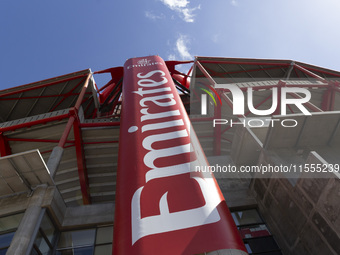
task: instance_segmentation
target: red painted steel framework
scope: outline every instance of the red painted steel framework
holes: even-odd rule
[[[19,86],[15,91],[3,92],[0,96],[0,101],[31,100],[37,101],[44,98],[49,98],[55,103],[49,112],[53,112],[70,97],[76,97],[76,101],[67,113],[51,117],[15,124],[10,126],[0,127],[0,153],[2,157],[12,154],[10,142],[34,143],[34,142],[55,144],[61,148],[74,148],[76,152],[78,172],[83,204],[91,204],[91,199],[86,162],[84,152],[84,145],[89,144],[112,143],[118,143],[117,140],[106,141],[84,142],[82,132],[82,128],[115,127],[120,126],[120,119],[122,100],[123,79],[124,71],[123,67],[116,67],[92,73],[77,75],[70,74],[67,78],[59,77],[37,83],[31,86]],[[279,70],[283,68],[291,68],[290,72],[300,78],[310,78],[318,80],[319,84],[308,85],[300,84],[288,84],[283,80],[272,86],[256,86],[252,90],[267,90],[275,87],[279,89],[283,87],[309,87],[324,89],[321,105],[317,106],[309,102],[304,105],[313,112],[333,111],[336,97],[340,91],[340,81],[326,79],[327,76],[339,78],[340,74],[310,66],[303,66],[297,63],[275,63],[270,61],[226,60],[218,60],[196,59],[196,61],[169,61],[165,62],[181,98],[185,106],[190,96],[190,74],[195,65],[211,84],[215,84],[215,77],[226,78],[233,80],[233,75],[244,74],[251,78],[252,74],[260,71],[266,73],[270,76],[269,72],[273,70]],[[19,138],[6,137],[8,133],[21,129],[33,127],[50,123],[57,123],[66,122],[63,133],[59,139]],[[109,72],[111,80],[101,88],[96,90],[99,101],[99,107],[89,111],[91,104],[94,104],[94,99],[90,97],[91,93],[88,88],[90,80],[95,75]],[[59,83],[72,81],[80,78],[80,80],[71,90],[65,93],[61,91],[59,94],[43,95],[44,89]],[[214,152],[217,156],[221,154],[221,138],[231,143],[232,141],[221,136],[232,127],[218,128],[214,130],[215,143]],[[227,64],[238,65],[243,70],[216,72],[203,64],[214,64],[218,65]],[[80,107],[86,104],[84,111],[87,119],[105,119],[110,121],[104,122],[82,123],[79,116]],[[181,73],[175,69],[175,65],[194,63],[187,74]],[[231,99],[225,95],[223,90],[218,90],[219,95],[226,104],[232,109],[234,104]],[[42,88],[40,95],[22,96],[22,93],[31,91]],[[254,106],[259,107],[270,100],[272,96],[268,96]],[[291,93],[292,97],[299,98],[299,94]],[[220,116],[221,112],[216,110],[215,117]],[[246,112],[244,116],[237,116],[244,118],[251,112]],[[244,68],[243,65],[254,66],[250,68]],[[51,153],[51,149],[40,153]],[[81,86],[80,92],[74,92]],[[199,119],[201,120],[211,120],[212,118]],[[68,138],[73,131],[73,138]],[[277,109],[274,115],[281,110]],[[294,113],[292,108],[290,113]]]
[[[89,144],[118,143],[118,140],[90,142],[84,143],[82,133],[82,128],[115,127],[120,125],[120,111],[123,75],[123,67],[117,67],[86,74],[70,73],[66,79],[62,76],[32,84],[25,85],[17,87],[15,91],[4,92],[0,96],[0,101],[31,100],[38,100],[44,98],[49,98],[56,103],[48,112],[52,112],[68,98],[75,95],[77,99],[73,107],[71,107],[67,113],[63,114],[4,127],[0,127],[0,153],[1,157],[11,155],[12,153],[10,142],[21,142],[26,143],[31,142],[48,143],[55,144],[62,148],[67,148],[74,147],[77,155],[77,165],[82,196],[84,204],[91,204],[91,196],[89,192],[89,186],[86,162],[84,154],[84,145]],[[93,103],[93,98],[85,98],[85,95],[91,95],[92,93],[88,91],[89,82],[95,74],[111,73],[111,80],[99,90],[96,85],[100,105],[99,109],[95,108],[94,111],[87,114],[87,118],[92,119],[104,119],[111,120],[106,122],[82,123],[79,118],[79,108],[88,100],[92,100],[88,105],[88,107]],[[8,138],[6,133],[21,129],[33,127],[50,123],[57,123],[61,121],[68,121],[60,139],[19,138]],[[175,69],[175,65],[191,63],[194,61],[168,61],[167,66],[171,72],[177,88],[183,92],[183,97],[189,96],[189,83],[188,79],[189,75],[180,72]],[[50,95],[41,95],[46,88],[61,83],[66,83],[63,90],[68,82],[75,80],[81,78],[81,79],[69,92]],[[43,89],[40,95],[25,97],[21,96],[22,93],[36,90]],[[52,149],[45,151],[41,151],[41,154],[51,153]],[[79,93],[74,92],[80,85],[82,87]],[[74,139],[70,139],[69,136],[72,130]],[[86,108],[83,112],[87,112]]]
[[[230,82],[236,82],[232,75],[235,74],[244,74],[252,78],[251,73],[260,71],[264,71],[270,76],[266,71],[290,67],[298,78],[311,78],[321,82],[318,84],[288,84],[283,80],[280,79],[276,85],[268,86],[255,86],[251,88],[255,91],[269,90],[275,87],[278,88],[278,107],[272,115],[278,115],[280,112],[280,91],[282,87],[290,87],[315,88],[324,89],[321,106],[319,107],[310,102],[305,103],[305,106],[312,112],[334,111],[334,107],[336,94],[340,92],[340,81],[327,79],[320,75],[329,76],[336,79],[340,77],[339,73],[329,71],[308,66],[309,67],[304,67],[294,62],[288,63],[275,63],[264,60],[253,60],[249,61],[243,60],[235,60],[231,61],[225,60],[208,60],[204,59],[200,60],[196,59],[195,64],[196,66],[211,85],[217,84],[213,76],[217,78],[226,78],[230,79]],[[221,139],[227,140],[230,144],[233,142],[221,136],[233,127],[229,126],[222,130],[220,126],[216,126],[214,130],[214,135],[209,137],[214,138],[214,155],[221,155]],[[215,71],[208,67],[204,67],[203,64],[228,64],[241,66],[242,70],[236,71],[226,71],[222,73]],[[233,110],[233,101],[223,93],[229,91],[225,89],[216,89],[218,93],[225,103]],[[216,118],[217,120],[221,117],[220,107],[217,107],[214,112],[214,116],[209,118],[200,118],[196,121],[211,121]],[[271,100],[272,96],[270,95],[254,106],[256,109],[265,103]],[[242,65],[261,66],[259,68],[244,69]],[[289,93],[289,95],[295,98],[301,98],[301,96],[296,93]],[[238,115],[239,118],[245,118],[250,114],[250,110],[243,115]],[[289,105],[287,105],[291,114],[295,113]],[[246,91],[247,87],[241,87],[241,91]],[[304,76],[299,75],[298,71],[300,71]],[[203,138],[201,135],[199,138]]]
[[[43,98],[50,98],[56,102],[59,100],[49,112],[53,111],[70,96],[77,96],[77,100],[74,106],[65,114],[0,128],[0,150],[1,156],[11,155],[11,148],[9,142],[13,141],[22,142],[35,142],[54,143],[63,148],[75,147],[77,156],[78,168],[81,188],[84,204],[89,204],[91,201],[89,192],[87,172],[83,149],[82,128],[91,128],[109,126],[119,126],[122,87],[123,67],[116,67],[88,74],[76,75],[68,78],[49,80],[43,81],[34,86],[19,86],[17,90],[1,94],[0,101],[19,100],[37,100]],[[186,75],[174,69],[176,65],[193,63],[193,61],[166,61],[167,67],[171,74],[178,91],[180,91],[182,100],[189,96],[189,75],[194,65],[203,73],[204,77],[208,79],[211,84],[216,84],[213,76],[233,79],[233,74],[247,74],[250,78],[252,73],[260,71],[267,71],[284,68],[292,67],[291,71],[295,73],[297,77],[308,77],[319,80],[321,84],[306,85],[300,84],[296,85],[292,84],[287,84],[283,80],[274,86],[255,86],[253,90],[271,89],[273,87],[296,86],[301,87],[315,87],[325,89],[321,106],[316,106],[311,103],[306,103],[306,107],[313,112],[334,111],[335,95],[340,92],[340,83],[337,81],[328,80],[320,75],[329,76],[340,77],[338,73],[312,67],[304,67],[296,63],[274,63],[269,61],[225,60],[204,60],[197,60]],[[87,114],[88,118],[114,119],[110,122],[86,123],[80,123],[78,112],[80,107],[84,102],[84,96],[92,93],[87,91],[89,81],[93,75],[107,73],[111,74],[111,80],[101,88],[97,90],[100,103],[100,107],[92,112]],[[63,134],[59,140],[45,139],[33,139],[7,138],[6,133],[11,131],[63,120],[68,120]],[[36,89],[49,87],[58,83],[71,81],[81,77],[81,80],[69,92],[51,95],[41,95],[25,97],[17,96],[24,92],[31,91]],[[226,64],[255,66],[251,68],[234,71],[220,73],[203,66],[205,64]],[[230,126],[224,129],[216,129],[214,136],[216,140],[222,140],[222,134],[229,130]],[[219,90],[219,94],[225,103],[232,108],[232,101],[224,95],[223,91]],[[269,96],[255,106],[256,108],[267,102],[271,97]],[[221,149],[217,142],[215,148],[215,153],[220,154]],[[71,140],[67,138],[73,128],[74,138],[75,139]],[[73,92],[82,84],[80,93]],[[291,96],[298,98],[298,94],[290,93]],[[244,115],[238,117],[243,117],[248,116],[249,112]],[[40,153],[48,153],[52,151],[43,151]],[[119,141],[109,141],[116,144]],[[289,110],[293,113],[292,109]]]

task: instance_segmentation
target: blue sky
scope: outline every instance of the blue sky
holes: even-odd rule
[[[127,58],[158,54],[165,60],[171,59],[184,60],[193,59],[194,56],[205,56],[292,59],[340,71],[340,34],[339,30],[340,20],[340,0],[212,0],[208,1],[198,0],[128,0],[124,1],[104,0],[2,0],[0,10],[0,73],[1,77],[0,89],[3,89],[89,68],[96,71],[116,66],[122,66]]]

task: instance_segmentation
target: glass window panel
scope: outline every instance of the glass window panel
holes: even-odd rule
[[[245,241],[250,247],[253,253],[257,253],[273,251],[279,250],[279,248],[274,239],[270,236],[271,237],[265,237],[252,239],[248,239]]]
[[[66,249],[68,250],[64,250],[58,251],[57,250],[56,255],[73,255],[73,249]]]
[[[108,244],[110,245],[103,245],[97,246],[95,247],[95,251],[94,255],[112,255],[112,244]]]
[[[53,244],[55,236],[56,236],[56,232],[55,228],[48,215],[46,214],[45,214],[42,220],[40,228],[42,229],[44,233],[47,237],[50,243]]]
[[[84,248],[80,248],[74,249],[74,255],[93,255],[94,249],[94,247],[82,247]]]
[[[0,255],[6,255],[7,249],[3,249],[1,250],[0,251]]]
[[[39,254],[35,247],[33,247],[33,248],[30,255],[39,255]]]
[[[85,230],[73,231],[62,232],[60,238],[58,245],[58,248],[66,248],[82,246],[89,245],[94,245],[95,237],[95,229],[89,229]]]
[[[0,237],[0,248],[4,248],[9,246],[12,240],[15,233],[16,232],[10,232],[12,233],[1,234]]]
[[[112,243],[113,241],[113,226],[108,226],[110,227],[106,227],[98,228],[97,231],[96,244],[103,244]]]
[[[0,218],[0,232],[6,231],[11,229],[15,229],[18,227],[21,220],[23,216],[23,213],[19,213],[21,214],[17,214]]]
[[[93,255],[93,250],[94,250],[93,246],[88,246],[90,247],[85,247],[72,249],[68,249],[59,251],[58,250],[56,254],[59,255]]]
[[[35,242],[35,244],[39,249],[41,253],[45,255],[49,254],[50,250],[50,248],[47,243],[43,237],[40,232],[37,235]]]
[[[263,222],[256,209],[252,209],[250,210],[246,210],[234,212],[232,212],[232,216],[237,226],[244,225],[260,223],[264,223]]]

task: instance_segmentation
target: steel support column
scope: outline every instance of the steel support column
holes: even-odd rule
[[[90,204],[91,202],[89,187],[88,177],[86,164],[84,152],[83,147],[83,141],[81,131],[79,118],[77,118],[75,122],[73,127],[75,140],[76,153],[77,157],[78,172],[80,185],[82,194],[83,200],[84,205]]]
[[[214,129],[214,155],[217,156],[221,155],[221,143],[222,135],[221,130],[221,125],[216,125]],[[220,106],[215,107],[214,116],[217,119],[221,119],[222,111],[221,113],[222,107],[222,105]]]
[[[327,89],[324,93],[321,107],[323,111],[332,111],[334,110],[334,106],[335,96],[336,91],[334,82],[330,81]]]
[[[314,73],[299,65],[295,64],[294,66],[301,71],[306,74],[322,82],[327,83],[327,80],[320,76]]]
[[[7,137],[1,132],[0,133],[0,151],[1,157],[2,157],[6,156],[11,155],[11,149],[9,145]]]

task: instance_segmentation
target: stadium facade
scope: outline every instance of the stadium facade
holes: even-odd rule
[[[0,91],[0,254],[248,254],[340,254],[340,173],[340,72],[289,60],[238,59],[206,57],[196,57],[194,61],[163,61],[158,55],[129,59],[124,66],[93,72],[89,69],[41,81]],[[94,79],[102,74],[110,75],[108,82],[99,89]],[[187,73],[180,72],[182,65],[192,65]]]

